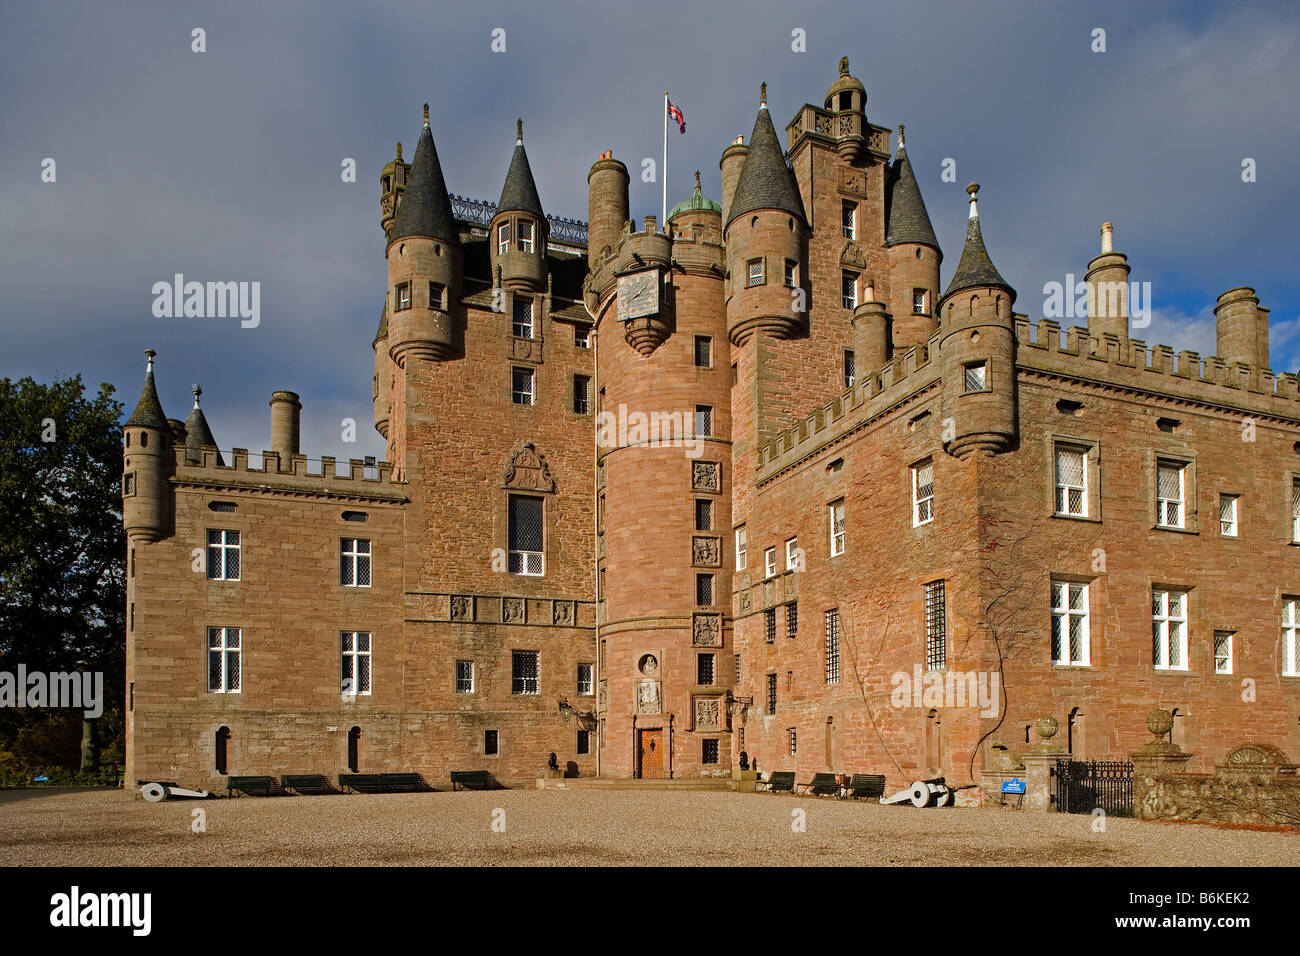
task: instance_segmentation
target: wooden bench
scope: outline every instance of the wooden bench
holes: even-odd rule
[[[283,775],[281,779],[282,787],[286,793],[307,794],[324,794],[332,791],[325,776],[320,774],[302,774],[300,775]]]
[[[340,774],[338,778],[339,788],[342,793],[348,790],[359,793],[373,793],[380,792],[381,788],[380,774]]]
[[[383,773],[379,775],[381,789],[386,792],[415,792],[420,789],[422,782],[419,773]]]
[[[795,772],[772,772],[766,781],[761,783],[769,793],[785,792],[794,794],[795,788]]]
[[[839,797],[843,789],[835,774],[827,772],[825,773],[816,773],[809,783],[802,785],[805,793],[810,793],[814,795],[831,795]]]
[[[850,798],[878,798],[884,795],[886,780],[885,775],[862,774],[853,774],[846,791],[846,796]]]
[[[252,795],[269,796],[275,789],[275,780],[269,776],[229,776],[227,782],[228,796],[232,797],[237,793],[243,793]]]
[[[498,789],[499,785],[493,777],[490,771],[482,770],[472,771],[452,771],[450,775],[453,792],[457,789],[480,790]]]

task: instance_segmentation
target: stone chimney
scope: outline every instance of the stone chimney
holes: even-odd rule
[[[292,456],[299,454],[300,420],[301,403],[297,394],[287,390],[276,390],[270,399],[271,413],[271,450],[278,454],[281,470],[287,471],[292,470]]]
[[[1227,291],[1219,296],[1215,308],[1218,356],[1228,363],[1239,362],[1255,367],[1268,368],[1269,358],[1268,310],[1260,309],[1254,288],[1239,287]]]

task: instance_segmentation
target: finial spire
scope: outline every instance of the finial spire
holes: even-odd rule
[[[520,117],[517,121],[517,144],[522,143],[522,120]]]
[[[762,81],[760,89],[760,109],[767,109],[767,83]]]
[[[695,172],[695,177],[694,190],[696,195],[701,195],[702,190],[701,187],[701,182],[700,173],[697,169]]]
[[[200,400],[199,400],[203,390],[197,383],[192,386],[192,391],[194,395],[194,407],[195,409],[199,408]]]
[[[847,56],[840,58],[839,65],[839,75],[844,76],[849,74],[849,61]]]
[[[426,128],[430,126],[429,117],[429,106],[426,101],[423,108],[424,116],[424,120],[423,124]]]
[[[147,349],[145,353],[147,357],[146,373],[152,373],[153,369],[153,360],[156,354],[155,350]]]
[[[398,162],[403,162],[402,151],[402,145],[400,141],[396,143],[396,158]]]
[[[977,194],[980,188],[978,182],[972,182],[967,186],[966,190],[970,196],[970,201],[969,219],[979,219],[977,203]]]
[[[905,130],[904,124],[900,123],[898,127],[899,143],[899,148],[904,150],[905,146],[904,132]]]

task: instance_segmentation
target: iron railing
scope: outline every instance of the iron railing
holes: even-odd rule
[[[1051,771],[1054,782],[1054,798],[1058,812],[1079,813],[1090,813],[1099,808],[1109,815],[1120,816],[1132,816],[1134,811],[1133,784],[1133,763],[1126,761],[1076,761],[1061,759]]]
[[[489,226],[497,210],[497,203],[450,194],[453,216],[459,221],[466,223],[485,227]],[[579,220],[547,215],[549,226],[549,237],[550,241],[586,246],[588,239],[588,224]]]

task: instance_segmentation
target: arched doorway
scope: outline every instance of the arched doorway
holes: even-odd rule
[[[1080,708],[1076,707],[1069,712],[1067,724],[1067,748],[1073,760],[1084,761],[1088,759],[1085,726],[1085,716]]]
[[[229,742],[231,737],[231,730],[226,726],[222,726],[215,733],[215,764],[216,772],[221,775],[228,775]]]
[[[354,726],[349,730],[348,737],[348,753],[347,757],[349,770],[354,773],[359,772],[360,760],[360,746],[361,730],[358,726]]]

